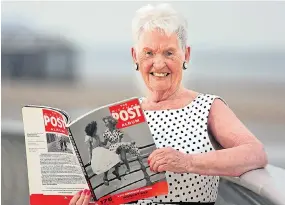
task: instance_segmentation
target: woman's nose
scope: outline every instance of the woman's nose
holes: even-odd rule
[[[158,69],[163,68],[165,66],[165,62],[163,57],[159,55],[157,55],[153,60],[153,66]]]

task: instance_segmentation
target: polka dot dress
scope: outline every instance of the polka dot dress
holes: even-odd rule
[[[219,97],[213,95],[203,94],[199,94],[192,102],[183,108],[179,109],[175,109],[152,111],[144,111],[146,119],[148,123],[154,139],[155,143],[158,148],[167,147],[171,147],[184,153],[190,154],[203,153],[213,151],[214,147],[211,143],[209,135],[208,136],[207,122],[211,106],[214,100]],[[137,204],[149,204],[157,203],[162,204],[171,202],[175,203],[184,202],[199,202],[204,203],[215,202],[217,197],[219,178],[218,176],[205,176],[191,173],[181,174],[177,174],[170,172],[166,172],[166,176],[169,186],[169,192],[167,196],[159,196],[149,200],[140,200]]]

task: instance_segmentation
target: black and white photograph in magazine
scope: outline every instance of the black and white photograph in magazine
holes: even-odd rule
[[[72,146],[70,140],[68,136],[61,134],[50,133],[46,133],[47,145],[48,152],[57,152],[68,153],[73,154],[72,150]]]
[[[95,113],[88,115],[71,125],[70,129],[86,171],[97,199],[111,194],[115,194],[129,190],[151,185],[157,182],[166,180],[164,173],[155,173],[150,171],[147,159],[150,153],[156,149],[154,142],[147,123],[142,123],[120,129],[116,128],[117,120],[112,117],[108,108],[103,108]]]

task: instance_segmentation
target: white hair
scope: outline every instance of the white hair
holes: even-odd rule
[[[178,40],[180,45],[183,50],[186,48],[187,40],[187,31],[188,27],[187,22],[177,11],[172,8],[170,4],[165,3],[155,6],[149,5],[142,7],[136,11],[136,14],[132,22],[132,33],[134,42],[136,46],[143,31],[151,31],[155,29],[158,29],[164,32],[168,35],[175,33],[177,34]]]

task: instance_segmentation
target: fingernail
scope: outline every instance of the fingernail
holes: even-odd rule
[[[86,193],[87,196],[88,194],[88,197],[91,193],[89,189]]]
[[[86,194],[88,191],[86,188],[83,192],[83,194]]]
[[[148,165],[150,162],[150,160],[148,160]]]
[[[80,195],[81,195],[83,191],[84,190],[82,190],[77,193]]]

